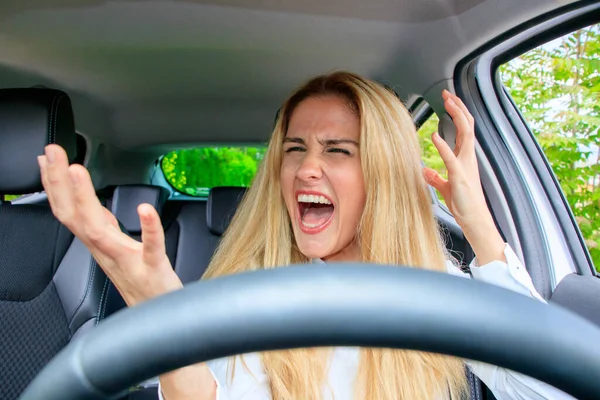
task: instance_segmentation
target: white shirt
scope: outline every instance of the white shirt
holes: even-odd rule
[[[239,357],[235,357],[235,374],[233,380],[231,378],[229,357],[208,361],[207,365],[214,377],[217,384],[217,393],[216,400],[272,400],[267,376],[263,370],[259,353],[250,353],[243,356],[244,367]],[[538,380],[510,370],[472,360],[465,360],[466,364],[476,376],[484,382],[498,400],[561,400],[574,398],[555,388]],[[527,271],[508,244],[504,252],[507,262],[494,261],[480,267],[476,258],[470,265],[471,274],[474,279],[496,285],[545,302],[535,289]],[[327,384],[323,391],[323,400],[352,400],[354,383],[358,365],[359,349],[350,347],[339,347],[334,349],[327,378]],[[447,270],[450,274],[467,278],[471,277],[456,267],[452,262],[447,261]],[[165,400],[162,396],[159,384],[159,400]],[[320,259],[313,262],[322,262]]]

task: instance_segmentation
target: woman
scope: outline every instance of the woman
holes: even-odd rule
[[[422,170],[417,136],[410,115],[393,93],[376,83],[351,73],[339,72],[312,79],[296,91],[283,105],[262,165],[205,274],[205,279],[244,271],[307,262],[361,261],[412,266],[465,275],[448,261],[433,215],[426,182],[435,187],[443,196],[478,258],[471,265],[472,276],[540,299],[524,267],[502,239],[487,208],[480,183],[474,148],[474,121],[462,101],[445,90],[443,94],[446,109],[457,127],[457,144],[454,153],[437,134],[432,138],[447,168],[448,181],[429,169]],[[243,399],[252,400],[285,399],[458,399],[465,390],[464,363],[489,386],[498,399],[556,399],[569,397],[538,381],[504,369],[441,355],[404,350],[335,348],[331,349],[304,349],[253,354],[186,367],[159,377],[163,399]],[[45,156],[40,156],[41,175],[54,213],[90,250],[130,306],[182,286],[166,257],[163,232],[156,210],[146,204],[139,207],[143,243],[139,243],[122,234],[114,217],[98,203],[87,171],[79,165],[68,166],[65,152],[56,146],[48,146]]]

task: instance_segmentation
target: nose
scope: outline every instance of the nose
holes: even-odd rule
[[[301,161],[299,165],[296,173],[296,177],[301,180],[307,182],[319,180],[323,176],[323,172],[320,158],[318,154],[315,154],[315,152],[307,151]]]

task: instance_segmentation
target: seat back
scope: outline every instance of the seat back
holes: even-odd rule
[[[138,206],[145,203],[153,206],[161,216],[163,207],[169,196],[169,191],[163,187],[151,185],[137,184],[129,184],[103,189],[102,191],[108,198],[106,206],[115,216],[120,223],[123,230],[134,239],[141,241],[141,224],[137,210]],[[105,307],[100,318],[103,319],[120,310],[127,306],[124,300],[112,282],[109,280],[107,290]]]
[[[216,187],[211,190],[207,201],[169,201],[165,206],[163,217],[163,223],[165,230],[165,237],[168,256],[177,274],[184,284],[199,280],[204,273],[212,257],[222,235],[227,228],[234,214],[241,199],[247,190],[243,187]]]
[[[160,186],[140,184],[118,185],[114,190],[112,197],[109,201],[108,207],[122,225],[126,232],[139,240],[141,237],[141,225],[137,209],[140,204],[149,204],[155,208],[160,216],[164,205],[170,194],[169,190]]]
[[[47,205],[17,205],[2,203],[0,210],[0,398],[7,400],[16,399],[41,368],[75,337],[96,325],[102,311],[108,280],[83,244],[72,235],[53,215]],[[71,161],[76,159],[76,137],[70,99],[64,92],[48,89],[0,89],[0,195],[32,193],[43,191],[36,157],[43,153],[45,144],[56,143],[65,148]]]

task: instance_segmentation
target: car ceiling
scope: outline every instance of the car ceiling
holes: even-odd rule
[[[77,130],[93,141],[125,150],[149,148],[158,145],[174,146],[195,143],[257,143],[268,139],[276,111],[286,96],[303,81],[314,75],[338,69],[351,70],[381,81],[395,88],[406,101],[419,94],[435,104],[438,94],[426,92],[435,84],[451,78],[456,62],[481,45],[510,28],[533,17],[571,2],[564,0],[233,0],[108,1],[95,0],[5,0],[0,3],[0,87],[23,87],[39,85],[66,90],[73,100]]]

